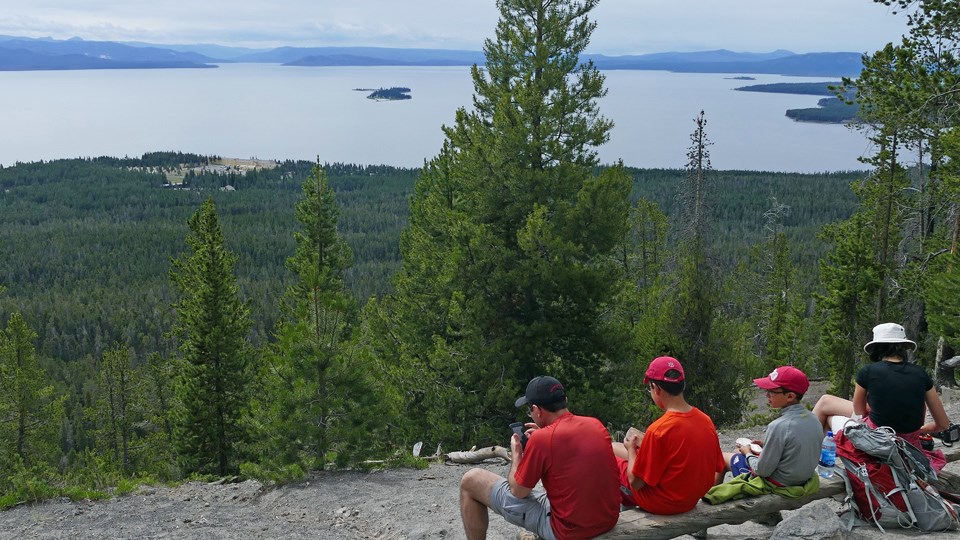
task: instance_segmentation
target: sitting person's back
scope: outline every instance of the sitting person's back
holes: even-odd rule
[[[525,394],[515,401],[517,407],[527,406],[532,423],[525,424],[526,445],[516,432],[511,438],[511,464],[507,479],[482,468],[469,469],[461,481],[460,492],[461,515],[467,539],[481,539],[486,537],[490,508],[510,523],[521,527],[546,540],[578,540],[592,538],[614,528],[619,517],[618,473],[609,435],[602,423],[595,418],[573,415],[567,408],[566,390],[554,377],[540,376],[529,381]]]
[[[670,357],[660,357],[653,360],[647,370],[644,383],[649,384],[652,399],[665,413],[651,424],[646,433],[628,436],[623,444],[614,443],[620,469],[622,490],[630,492],[623,494],[623,504],[639,506],[644,511],[657,514],[675,514],[691,510],[716,481],[724,469],[723,459],[715,427],[709,416],[686,402],[683,395],[684,383],[683,369],[679,361]]]
[[[821,397],[813,410],[824,429],[838,433],[842,431],[847,422],[864,420],[871,427],[885,426],[893,429],[900,436],[915,446],[922,447],[919,436],[945,430],[951,424],[931,378],[920,366],[908,362],[909,353],[916,350],[916,343],[906,337],[905,329],[897,323],[882,323],[873,328],[873,340],[864,345],[864,351],[870,356],[871,364],[860,369],[857,374],[852,400],[826,394]],[[923,450],[934,469],[939,471],[947,462],[941,450]],[[925,423],[927,411],[931,417],[931,421]]]
[[[925,396],[927,391],[933,387],[932,379],[921,366],[903,361],[897,362],[879,361],[863,367],[857,374],[856,383],[867,391],[868,416],[874,425],[892,427],[897,433],[908,434],[917,431],[923,426],[926,412]]]
[[[673,514],[687,511],[693,508],[706,491],[715,484],[717,471],[722,467],[722,458],[715,426],[709,416],[693,406],[690,411],[684,413],[667,411],[647,429],[637,455],[637,465],[634,469],[635,474],[644,479],[645,485],[639,489],[632,490],[635,503],[641,508],[654,514]]]
[[[516,480],[521,486],[534,487],[540,481],[549,498],[554,531],[558,538],[592,536],[609,530],[617,521],[618,513],[617,499],[610,495],[616,491],[617,473],[611,451],[611,441],[604,425],[595,418],[575,415],[567,412],[545,427],[532,431],[516,473]]]

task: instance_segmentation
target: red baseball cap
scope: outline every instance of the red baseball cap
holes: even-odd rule
[[[810,385],[808,378],[802,371],[792,366],[782,366],[773,370],[767,377],[754,379],[753,383],[761,389],[770,390],[780,388],[800,394],[805,394]]]
[[[666,356],[656,358],[651,361],[645,373],[643,384],[648,384],[651,380],[667,382],[680,382],[684,380],[684,373],[683,368],[679,361],[675,358]],[[673,377],[668,377],[666,373],[671,370],[675,370],[679,372],[679,376]]]

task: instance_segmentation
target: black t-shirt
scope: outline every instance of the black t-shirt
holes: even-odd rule
[[[933,385],[933,381],[922,367],[906,362],[896,363],[884,361],[877,361],[861,369],[856,376],[856,383],[867,390],[867,399],[870,409],[869,417],[875,425],[892,427],[897,433],[910,433],[916,431],[923,425],[925,418],[925,394]]]

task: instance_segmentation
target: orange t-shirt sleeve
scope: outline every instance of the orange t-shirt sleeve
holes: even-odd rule
[[[646,484],[652,486],[657,485],[662,477],[664,469],[663,464],[657,465],[655,456],[663,454],[658,447],[662,442],[658,433],[653,430],[648,430],[641,442],[633,468],[632,472],[634,476],[640,478]]]

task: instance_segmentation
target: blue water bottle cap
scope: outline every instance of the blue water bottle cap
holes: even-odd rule
[[[828,431],[827,434],[828,437],[833,437],[834,435],[835,434],[831,431]]]

